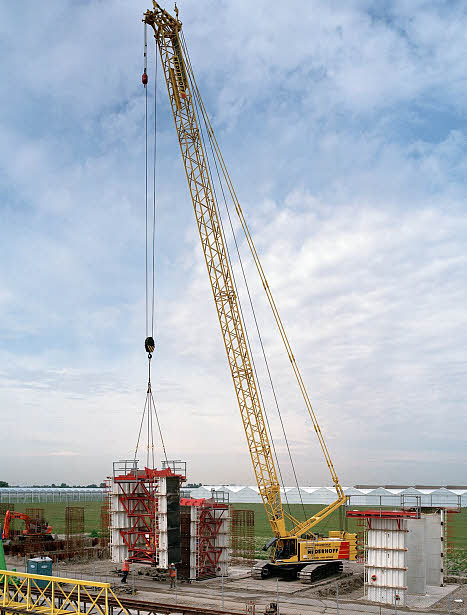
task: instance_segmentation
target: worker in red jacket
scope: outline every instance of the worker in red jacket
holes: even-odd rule
[[[123,574],[121,581],[122,583],[126,583],[127,582],[127,578],[130,570],[129,560],[125,560],[122,565],[122,576]]]

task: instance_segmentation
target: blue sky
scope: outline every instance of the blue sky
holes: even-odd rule
[[[463,2],[394,1],[381,12],[381,2],[284,3],[207,1],[195,4],[179,0],[180,15],[201,90],[342,482],[466,484],[465,415],[467,380],[466,172],[467,16]],[[147,385],[144,337],[144,93],[141,85],[143,32],[141,18],[149,2],[68,2],[60,0],[40,6],[26,2],[19,17],[15,3],[2,3],[0,19],[2,78],[0,85],[0,406],[2,413],[1,477],[13,483],[98,481],[110,472],[112,460],[132,456]],[[170,457],[187,459],[191,479],[210,483],[254,481],[217,322],[166,94],[159,84],[156,355],[153,384]],[[309,485],[328,484],[328,474],[271,324],[251,262],[246,262],[301,483]],[[287,482],[293,484],[276,418],[270,413]]]

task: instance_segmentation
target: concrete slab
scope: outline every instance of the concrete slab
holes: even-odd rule
[[[426,585],[426,595],[413,595],[411,594],[407,595],[407,606],[411,609],[425,609],[430,607],[440,600],[456,590],[460,586],[456,585],[449,585],[442,587]]]

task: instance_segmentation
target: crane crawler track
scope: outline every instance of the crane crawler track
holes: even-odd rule
[[[296,569],[297,566],[288,566],[284,569],[277,566],[272,566],[267,562],[259,562],[251,569],[251,576],[253,579],[262,580],[272,576],[295,577],[296,574],[302,584],[315,584],[334,576],[342,574],[343,570],[343,562],[338,560],[327,562],[318,562],[306,565],[297,572]]]
[[[325,563],[316,563],[305,566],[298,574],[299,581],[303,584],[313,584],[329,577],[343,573],[343,561],[332,561]]]

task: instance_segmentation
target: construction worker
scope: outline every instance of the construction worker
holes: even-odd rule
[[[122,565],[122,576],[123,574],[121,581],[123,583],[127,583],[127,579],[130,569],[129,561],[127,560],[125,560]]]
[[[175,565],[172,562],[169,567],[170,585],[170,589],[175,588],[176,588],[176,584],[177,572]]]

